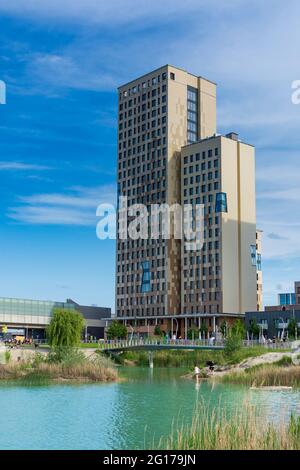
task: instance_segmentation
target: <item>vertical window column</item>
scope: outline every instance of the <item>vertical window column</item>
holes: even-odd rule
[[[187,139],[188,143],[192,143],[198,141],[198,89],[188,86],[187,89]]]

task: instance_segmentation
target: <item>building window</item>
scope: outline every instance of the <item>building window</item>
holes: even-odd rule
[[[170,73],[170,78],[171,80],[175,80],[175,73],[171,72]]]
[[[188,143],[192,143],[198,141],[198,90],[195,88],[187,86],[187,131],[188,129],[187,137]]]
[[[256,245],[250,245],[251,262],[252,266],[256,266]]]
[[[216,196],[215,212],[219,213],[220,212],[228,212],[227,203],[227,194],[223,192],[219,192],[221,193],[217,193]]]
[[[142,269],[142,276],[141,289],[141,293],[145,293],[150,292],[151,288],[150,283],[150,265],[149,261],[145,261],[141,263]]]
[[[257,261],[256,259],[257,265],[257,270],[260,271],[262,270],[261,255],[260,253],[257,253]]]

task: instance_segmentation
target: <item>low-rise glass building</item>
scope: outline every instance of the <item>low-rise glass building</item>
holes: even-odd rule
[[[105,323],[104,318],[110,318],[112,309],[94,306],[82,306],[71,299],[68,299],[64,302],[49,301],[25,299],[9,298],[2,297],[0,300],[0,334],[6,334],[23,336],[27,338],[38,339],[44,339],[46,328],[50,323],[53,312],[56,308],[67,309],[74,309],[81,313],[85,321],[85,338],[93,337],[97,339],[104,337],[104,331]]]

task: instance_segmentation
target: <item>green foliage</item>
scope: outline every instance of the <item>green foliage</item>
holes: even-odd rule
[[[187,338],[190,340],[194,340],[199,339],[199,329],[194,325],[188,330],[187,334]]]
[[[289,320],[288,327],[287,326],[288,334],[289,338],[295,338],[297,333],[297,335],[298,337],[300,332],[297,323],[297,321],[293,318]]]
[[[11,358],[11,352],[9,351],[5,351],[4,356],[6,365],[7,364],[10,362]]]
[[[52,347],[62,346],[69,347],[74,347],[79,345],[81,338],[82,333],[84,326],[84,322],[83,318],[81,314],[75,310],[71,310],[61,309],[58,308],[54,310],[50,325],[47,330],[47,336],[49,343]]]
[[[126,326],[119,322],[115,320],[113,320],[111,325],[110,326],[107,330],[107,338],[110,339],[123,339],[127,337],[127,330]]]
[[[205,323],[201,323],[200,330],[200,331],[202,335],[204,334],[206,335],[208,331],[208,328],[206,324]]]
[[[161,450],[181,450],[185,451],[200,450],[267,450],[300,450],[300,418],[292,415],[289,423],[279,426],[262,419],[260,408],[247,401],[243,405],[242,409],[238,406],[234,407],[230,414],[216,406],[200,401],[193,414],[192,422],[188,423],[179,423],[172,427],[171,435],[167,438],[161,438],[157,445],[150,448],[155,447]]]
[[[294,413],[292,413],[290,419],[289,426],[288,430],[290,435],[295,441],[299,443],[300,441],[300,416],[295,416]]]
[[[242,347],[242,339],[244,338],[245,334],[245,329],[244,324],[240,321],[242,320],[237,320],[233,325],[228,331],[227,336],[225,341],[225,345],[224,352],[226,357],[233,359],[233,357]]]
[[[36,352],[33,357],[33,358],[31,362],[32,367],[37,367],[42,363],[46,362],[46,359],[42,353]]]
[[[68,366],[82,363],[86,361],[85,355],[82,351],[66,346],[59,346],[52,349],[48,355],[47,359],[47,363],[52,364],[63,364]]]
[[[226,321],[224,320],[223,320],[220,326],[220,330],[222,334],[223,338],[225,338],[227,334],[228,330],[228,326]]]
[[[245,327],[243,322],[239,319],[240,320],[235,321],[231,328],[230,333],[230,335],[239,338],[240,338],[241,341],[245,336]]]
[[[161,329],[160,325],[156,325],[154,329],[154,335],[157,336],[163,336],[163,331]]]
[[[200,350],[192,351],[172,350],[155,351],[153,356],[154,362],[154,367],[186,367],[193,368],[196,364],[200,367],[205,367],[207,361],[211,360],[216,364],[221,366],[229,364],[237,364],[250,357],[256,357],[269,352],[267,349],[261,346],[257,346],[248,348],[244,347],[237,350],[231,355],[226,355],[225,351],[212,351]],[[149,366],[149,361],[147,352],[141,351],[128,351],[119,355],[118,357],[123,364],[125,360],[129,361],[139,366]]]
[[[235,334],[231,331],[229,335],[227,337],[225,341],[225,343],[224,352],[227,357],[231,357],[240,350],[242,345],[241,338],[239,334]]]
[[[290,356],[283,356],[280,360],[275,363],[275,365],[282,367],[287,367],[292,365],[293,364],[292,359]]]
[[[252,338],[258,338],[259,336],[260,330],[258,325],[257,324],[256,319],[252,319],[254,320],[251,320],[249,330],[250,335],[254,337]]]

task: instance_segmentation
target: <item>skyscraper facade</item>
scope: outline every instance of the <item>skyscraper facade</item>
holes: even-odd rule
[[[252,146],[240,142],[234,133],[224,137],[216,135],[216,84],[208,80],[172,66],[167,65],[118,88],[118,196],[127,196],[128,207],[141,202],[149,208],[152,204],[203,204],[205,213],[204,245],[200,252],[185,253],[183,241],[174,238],[122,239],[118,231],[116,257],[116,317],[145,333],[158,324],[173,333],[175,320],[178,332],[186,335],[187,328],[194,322],[208,321],[215,328],[222,314],[226,314],[228,319],[242,316],[245,311],[256,309],[256,271],[251,251],[256,245],[254,151]]]

